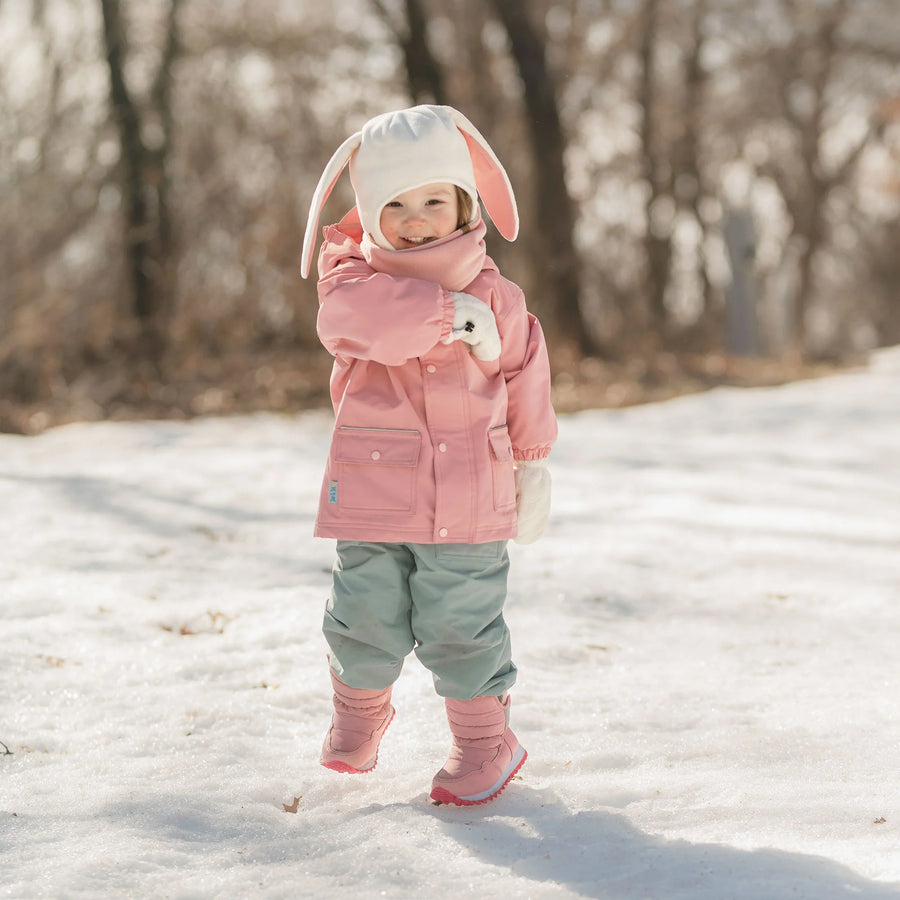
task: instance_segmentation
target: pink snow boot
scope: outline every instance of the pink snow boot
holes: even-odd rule
[[[374,769],[377,763],[379,744],[396,711],[390,704],[391,687],[382,690],[358,689],[347,685],[331,670],[331,676],[334,690],[332,722],[324,742],[320,759],[321,765],[338,772],[355,774],[368,772]]]
[[[510,700],[507,694],[502,697],[484,696],[465,701],[446,699],[447,715],[453,737],[453,742],[448,761],[433,779],[431,798],[442,803],[461,805],[473,805],[485,803],[497,797],[524,763],[528,755],[508,726]]]

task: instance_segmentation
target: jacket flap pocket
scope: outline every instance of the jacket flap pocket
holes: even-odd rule
[[[335,448],[335,458],[337,462],[411,467],[417,464],[421,442],[420,433],[416,430],[340,427],[337,432]]]
[[[511,442],[506,424],[492,428],[488,433],[490,443],[495,459],[502,462],[512,460],[513,456]]]

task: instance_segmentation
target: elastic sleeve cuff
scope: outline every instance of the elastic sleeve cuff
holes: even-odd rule
[[[549,449],[537,449],[539,450],[518,451],[514,450],[514,466],[525,466],[536,467],[545,466],[549,457]]]
[[[443,342],[450,337],[453,329],[453,323],[455,315],[455,302],[451,292],[447,291],[443,291],[443,302],[442,311],[443,315],[439,340]]]

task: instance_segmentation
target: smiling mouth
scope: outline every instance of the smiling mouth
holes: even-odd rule
[[[406,242],[413,245],[420,245],[426,243],[435,239],[434,237],[402,237],[401,239]]]

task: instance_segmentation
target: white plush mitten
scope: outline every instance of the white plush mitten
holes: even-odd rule
[[[520,544],[529,544],[534,542],[542,535],[549,517],[551,494],[551,480],[550,473],[546,467],[546,458],[532,460],[516,460],[515,467],[516,500],[518,517],[518,532],[515,541]]]
[[[484,361],[496,360],[500,355],[501,344],[494,315],[489,306],[474,296],[459,292],[451,292],[455,307],[451,333],[443,341],[448,344],[456,340],[461,340],[470,345],[472,354],[477,358]]]

